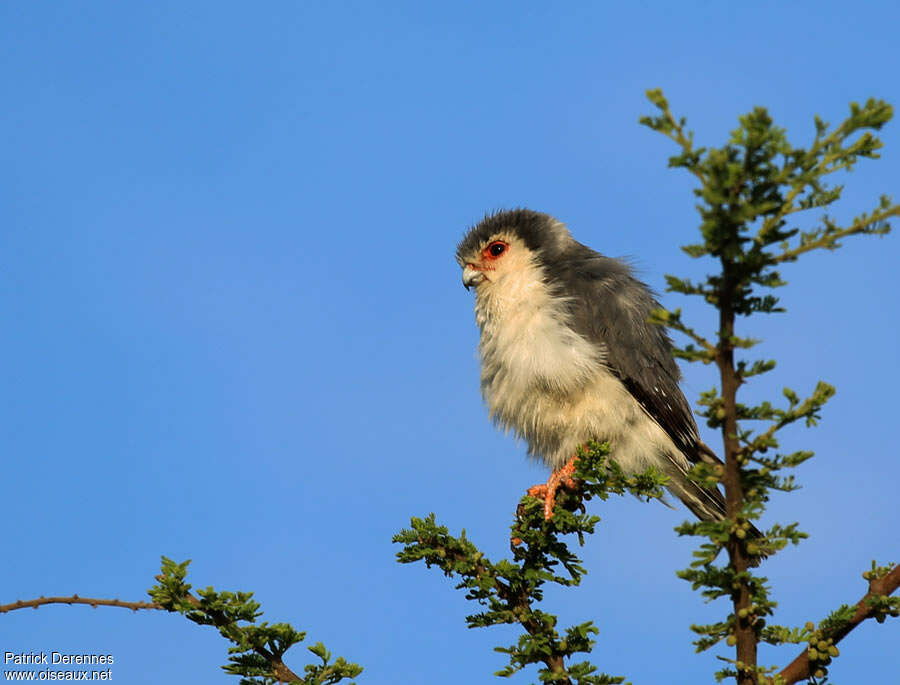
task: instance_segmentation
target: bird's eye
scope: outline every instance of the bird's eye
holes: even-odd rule
[[[500,241],[494,241],[487,246],[484,251],[485,257],[496,258],[502,255],[506,250],[508,246],[507,243]]]

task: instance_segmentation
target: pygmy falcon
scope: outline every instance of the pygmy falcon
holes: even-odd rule
[[[636,279],[626,263],[600,254],[575,240],[563,223],[546,214],[521,209],[490,214],[466,234],[456,249],[464,286],[475,290],[475,317],[480,330],[481,390],[493,422],[527,440],[529,456],[542,460],[554,470],[547,483],[532,487],[527,493],[544,500],[544,516],[551,519],[558,487],[574,488],[576,449],[590,440],[610,441],[610,457],[626,472],[640,472],[652,465],[669,477],[668,488],[701,520],[722,520],[725,515],[724,498],[718,489],[702,487],[688,479],[687,473],[697,462],[722,463],[700,439],[692,412],[678,385],[681,374],[673,358],[671,341],[663,327],[650,322],[651,312],[659,307],[648,287]]]

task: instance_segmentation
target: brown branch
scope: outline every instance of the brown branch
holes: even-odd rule
[[[773,257],[772,264],[778,264],[795,259],[802,254],[817,249],[834,249],[837,245],[837,241],[856,234],[862,233],[875,224],[892,217],[900,216],[900,206],[895,206],[882,210],[876,210],[867,218],[863,219],[858,217],[849,227],[837,231],[831,234],[824,234],[820,238],[787,250]]]
[[[503,583],[493,572],[490,576],[496,588],[497,596],[508,604],[513,612],[518,618],[519,623],[530,635],[539,635],[543,630],[543,626],[535,618],[525,618],[532,610],[531,603],[525,591],[521,589],[513,591],[509,584]],[[561,685],[571,685],[565,666],[565,657],[558,654],[551,654],[543,657],[542,661],[553,674],[565,677],[556,681]],[[458,561],[468,561],[465,555],[450,550],[434,541],[434,546],[444,551],[447,556]],[[479,580],[488,575],[487,570],[479,561],[469,573]],[[517,509],[517,519],[522,513],[522,503]],[[513,547],[521,544],[521,540],[513,538],[519,542],[512,542]],[[419,537],[419,543],[423,545],[426,541]]]
[[[269,663],[272,668],[272,674],[277,678],[279,683],[291,683],[299,681],[300,677],[285,665],[283,661],[267,649],[259,645],[254,645],[253,650]],[[193,595],[188,592],[187,599],[192,605],[212,619],[216,628],[225,628],[233,625],[235,621],[229,618],[221,611],[213,611],[203,607],[203,603]],[[162,581],[161,577],[157,575],[156,580]]]
[[[275,656],[272,652],[261,646],[257,645],[253,647],[254,651],[267,660],[271,666],[273,675],[275,676],[279,683],[289,683],[301,681],[301,678],[288,668],[280,658]],[[222,611],[213,611],[203,607],[201,600],[189,593],[186,596],[191,605],[203,611],[213,619],[214,623],[217,628],[224,628],[233,625],[235,621],[228,618]],[[161,577],[157,575],[157,580],[161,581]]]
[[[823,636],[826,640],[831,639],[836,644],[854,629],[860,623],[871,615],[872,610],[868,603],[869,598],[876,596],[889,596],[900,587],[900,564],[897,564],[887,575],[869,582],[869,590],[856,605],[856,612],[849,622],[832,632]],[[791,685],[810,677],[810,664],[807,651],[805,648],[786,668],[781,671],[780,675],[786,685]]]
[[[735,313],[733,306],[736,285],[732,274],[733,264],[723,257],[722,262],[724,277],[719,297],[720,309],[720,335],[716,356],[722,387],[722,397],[725,414],[722,429],[725,457],[725,466],[722,481],[725,488],[726,514],[732,521],[738,521],[745,496],[740,478],[741,462],[741,449],[738,438],[737,401],[737,392],[741,382],[735,367],[734,355]],[[731,594],[735,618],[734,633],[737,661],[745,666],[738,668],[736,682],[740,685],[756,685],[755,668],[757,664],[757,636],[752,624],[750,590],[747,581],[741,581]],[[733,534],[726,545],[732,567],[736,573],[745,573],[751,563],[745,547]]]
[[[71,596],[40,597],[35,599],[25,601],[19,600],[11,604],[0,605],[0,614],[20,609],[29,608],[36,609],[43,605],[56,604],[82,604],[94,607],[101,606],[112,606],[130,609],[134,611],[143,610],[163,610],[162,605],[152,602],[129,602],[116,599],[86,598],[80,597],[76,594]]]
[[[670,318],[661,322],[672,329],[680,332],[690,338],[704,349],[710,355],[710,361],[714,361],[716,352],[716,347],[708,340],[691,328],[679,320]]]
[[[663,111],[665,117],[671,125],[673,130],[675,131],[674,135],[670,132],[660,131],[664,135],[680,145],[685,154],[693,153],[693,133],[685,135],[684,130],[680,123],[674,118],[668,105],[668,103]],[[696,166],[691,167],[686,167],[690,173],[696,176],[703,186],[707,185],[706,175]]]
[[[21,609],[30,608],[37,609],[42,606],[53,604],[64,604],[71,605],[75,604],[88,605],[95,608],[99,606],[110,606],[130,609],[134,611],[143,610],[168,610],[156,602],[128,602],[117,599],[89,598],[81,597],[76,594],[71,596],[42,597],[25,601],[19,600],[10,604],[0,605],[0,614]],[[301,678],[288,668],[281,659],[274,656],[274,654],[262,647],[254,647],[255,651],[268,661],[272,668],[273,675],[281,682],[285,683],[301,681]],[[213,620],[216,626],[220,628],[234,623],[221,612],[215,612],[204,610]],[[192,605],[202,610],[201,601],[193,595],[188,594],[187,598]]]

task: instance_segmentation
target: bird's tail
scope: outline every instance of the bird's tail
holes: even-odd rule
[[[703,521],[720,521],[726,519],[726,510],[725,499],[721,491],[717,487],[706,488],[690,480],[687,476],[686,471],[679,467],[678,477],[670,479],[669,488],[697,518]],[[710,448],[701,442],[697,442],[698,456],[701,461],[712,464],[722,464],[721,460],[715,455]],[[762,537],[761,533],[752,523],[747,533],[750,539],[758,539]]]

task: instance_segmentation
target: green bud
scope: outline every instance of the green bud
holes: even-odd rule
[[[746,538],[746,532],[743,528],[739,528],[735,531],[735,535],[739,538],[742,539]]]
[[[817,644],[816,646],[819,651],[824,652],[828,650],[828,643],[824,640],[820,640]]]
[[[808,657],[810,661],[817,661],[819,657],[819,655],[816,649],[811,647],[808,651]]]
[[[736,636],[730,634],[726,640],[726,644],[729,646],[735,646],[737,641],[737,640]]]

